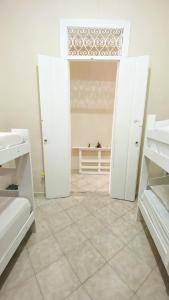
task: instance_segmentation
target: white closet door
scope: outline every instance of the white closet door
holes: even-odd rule
[[[67,60],[59,58],[44,56],[40,55],[38,60],[39,70],[39,77],[40,99],[42,125],[43,145],[44,161],[45,173],[45,185],[47,198],[67,197],[70,192],[70,172],[71,160],[70,153],[71,155],[70,146],[70,108],[69,85],[69,73]]]
[[[138,167],[142,129],[146,96],[146,91],[148,74],[149,58],[146,56],[143,57],[131,58],[125,58],[120,61],[117,78],[116,91],[115,111],[114,115],[112,137],[112,149],[111,168],[110,191],[112,198],[123,199],[133,201],[135,200]]]

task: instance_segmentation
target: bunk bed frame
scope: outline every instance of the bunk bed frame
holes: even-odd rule
[[[26,140],[23,143],[8,147],[0,150],[0,176],[15,175],[16,181],[18,185],[18,190],[16,191],[9,190],[3,189],[0,190],[0,196],[7,197],[17,197],[26,198],[29,200],[31,207],[31,211],[29,216],[24,225],[20,229],[19,233],[10,241],[10,245],[1,258],[0,256],[0,275],[1,275],[6,266],[18,247],[27,232],[31,228],[33,232],[35,229],[34,203],[33,185],[32,178],[32,174],[31,159],[29,138],[28,134],[28,130],[19,129],[15,130],[12,130],[12,132],[16,132],[18,134],[26,136]],[[15,168],[2,167],[3,165],[13,160],[15,160]]]
[[[138,212],[137,216],[139,220],[142,216],[145,222],[154,241],[165,267],[169,275],[169,209],[169,175],[168,177],[169,169],[169,120],[161,121],[156,121],[155,115],[148,115],[146,128],[145,133],[145,138],[143,152],[140,181],[138,199]],[[151,186],[152,182],[151,182],[149,177],[150,169],[150,165],[151,161],[163,170],[164,175],[160,178],[154,181],[155,186]],[[161,189],[164,193],[160,194]],[[164,194],[167,199],[164,199]],[[159,190],[159,193],[156,191]],[[166,201],[167,207],[165,204]]]

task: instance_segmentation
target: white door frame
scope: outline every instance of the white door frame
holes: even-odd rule
[[[116,20],[112,21],[94,20],[61,20],[60,32],[61,34],[60,42],[61,46],[61,59],[66,60],[69,68],[71,61],[96,61],[100,62],[104,61],[111,62],[117,62],[116,85],[117,89],[118,76],[119,72],[119,67],[122,59],[127,58],[128,48],[129,42],[130,24],[128,21]],[[97,53],[102,53],[104,56],[94,56],[88,55],[89,52],[87,51],[87,55],[82,55],[77,56],[73,55],[68,55],[68,26],[80,27],[83,29],[83,27],[87,27],[87,28],[91,34],[90,26],[94,31],[98,27],[99,29],[103,28],[110,29],[121,29],[120,34],[122,31],[122,37],[120,36],[123,40],[122,45],[120,42],[120,47],[118,47],[119,37],[114,37],[114,31],[112,37],[113,41],[118,49],[120,49],[120,56],[117,56],[118,50],[115,52],[114,56],[105,56],[102,52],[96,48]],[[112,131],[114,126],[115,114],[115,110],[114,110],[112,126]],[[114,103],[115,108],[118,104],[118,100],[115,96]],[[112,157],[113,146],[111,142],[111,155]],[[76,51],[70,49],[70,53],[76,53]],[[68,79],[70,84],[70,74]],[[111,189],[110,187],[109,192],[111,195]],[[111,170],[112,168],[112,159],[111,161]],[[82,46],[83,44],[83,37],[82,39]],[[109,182],[111,187],[111,180]],[[71,157],[71,151],[69,156]],[[111,178],[111,172],[109,177]],[[74,43],[72,42],[74,48]],[[108,49],[108,54],[110,53]],[[71,113],[70,108],[69,111]],[[71,172],[71,166],[70,169]],[[70,160],[71,163],[71,158]],[[67,195],[68,197],[68,192]]]
[[[122,58],[123,57],[97,57],[93,58],[85,57],[86,58],[82,57],[78,56],[80,57],[68,57],[67,60],[70,67],[70,61],[87,61],[91,62],[95,61],[100,62],[107,61],[112,62],[116,62],[117,64],[116,78],[115,89],[116,89],[118,74],[119,65]],[[112,158],[110,161],[110,166],[109,183],[109,187],[107,192],[111,195],[111,172]],[[113,126],[115,121],[114,120],[115,109],[113,109],[113,113],[112,114],[113,118],[112,123],[111,142],[111,158],[112,156],[112,146],[113,148],[112,140]],[[115,108],[117,103],[117,98],[115,97],[114,99],[113,108]],[[70,140],[71,138],[71,129],[70,131]],[[69,80],[70,82],[70,78],[69,76]],[[71,115],[71,111],[70,109],[70,113]],[[69,74],[70,76],[70,73]],[[115,93],[116,95],[116,92]]]
[[[117,62],[116,83],[117,85],[118,71],[119,65],[121,60],[123,57],[127,57],[128,53],[129,44],[130,26],[130,22],[125,20],[102,20],[80,19],[61,19],[60,22],[60,39],[61,57],[68,60],[69,65],[70,67],[70,62],[73,61],[94,61],[101,62],[106,61],[113,62]],[[68,53],[68,34],[67,29],[68,27],[101,28],[123,28],[123,38],[121,56],[88,56],[90,55],[84,56],[69,56]],[[109,186],[109,191],[107,192],[111,193],[111,173],[110,171]],[[116,102],[117,100],[115,96],[114,103],[114,107],[116,106]],[[111,155],[112,153],[112,135],[111,137]],[[113,125],[114,120],[112,123],[112,131],[113,129]],[[111,165],[110,168],[111,170]]]

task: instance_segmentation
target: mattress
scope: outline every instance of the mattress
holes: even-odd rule
[[[0,150],[2,150],[2,149],[17,145],[22,143],[25,142],[25,137],[16,133],[8,132],[0,132]]]
[[[167,249],[169,248],[169,213],[165,208],[159,198],[150,190],[145,190],[141,201],[143,202],[144,206],[146,209],[152,222],[158,233],[158,236],[161,240],[166,250]]]
[[[156,186],[151,186],[152,191],[153,191],[162,203],[167,210],[169,211],[169,185],[154,185]]]
[[[11,243],[15,238],[29,217],[30,215],[31,210],[31,206],[29,200],[25,198],[0,197],[0,250],[0,260],[4,254],[9,247]]]
[[[160,130],[165,131],[169,133],[169,125],[165,126],[161,126],[158,130]]]

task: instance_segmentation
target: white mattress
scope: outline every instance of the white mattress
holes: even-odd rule
[[[169,134],[169,125],[165,126],[161,126],[158,130],[162,130],[168,132]]]
[[[0,197],[0,260],[4,254],[9,247],[14,238],[15,238],[28,218],[29,218],[31,210],[31,206],[29,200],[25,198],[10,198]],[[5,201],[7,201],[7,205],[4,205]]]
[[[159,185],[151,186],[152,191],[153,191],[163,204],[168,211],[169,211],[169,186],[168,184],[166,185]]]
[[[16,133],[8,132],[0,132],[0,150],[6,148],[17,145],[17,144],[21,144],[21,143],[25,142],[25,140],[24,136],[20,135]]]

